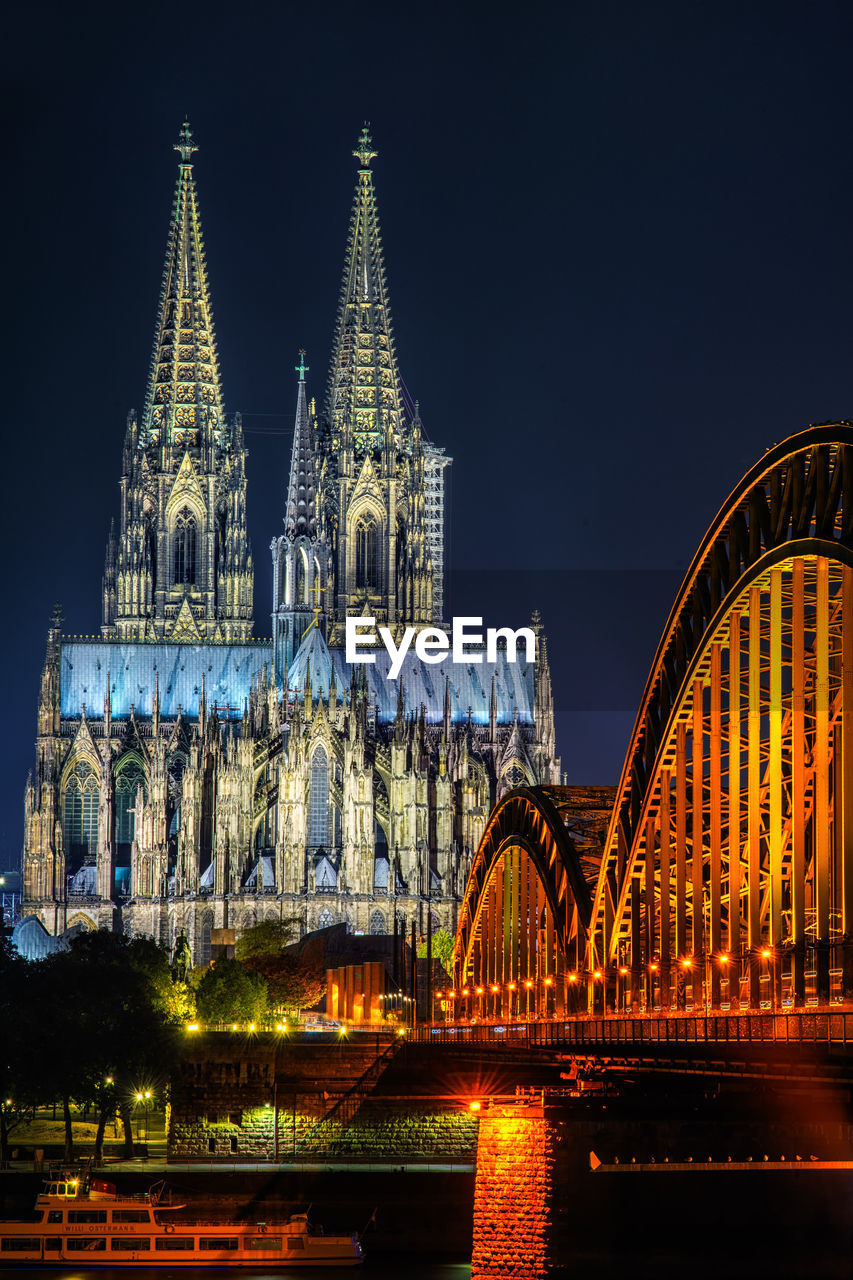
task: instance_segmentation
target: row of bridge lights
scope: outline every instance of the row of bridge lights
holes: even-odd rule
[[[538,981],[529,979],[521,983],[511,982],[504,984],[495,983],[471,987],[467,986],[458,990],[449,990],[440,994],[440,998],[447,999],[463,998],[473,994],[481,996],[487,993],[497,994],[505,987],[508,991],[513,992],[520,988],[531,991]],[[694,960],[702,958],[689,955],[681,958],[680,965],[684,971],[692,971]],[[708,957],[715,960],[723,967],[728,965],[732,957],[724,951],[715,957]],[[574,970],[566,974],[567,981],[573,984],[584,978],[584,973]],[[762,959],[769,960],[773,958],[774,950],[763,946],[757,953]],[[604,970],[597,967],[591,974],[593,980],[600,981],[604,979]],[[648,968],[651,973],[657,972],[661,967],[660,960],[649,961]],[[618,969],[619,976],[628,976],[632,970],[627,966],[620,965]],[[541,980],[545,988],[553,985],[554,979],[549,976]]]

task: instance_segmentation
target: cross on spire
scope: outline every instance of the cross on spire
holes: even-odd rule
[[[358,142],[356,149],[352,153],[360,162],[362,169],[365,169],[369,167],[371,159],[376,157],[378,153],[372,148],[372,139],[370,134],[369,123],[365,121]]]
[[[178,140],[173,149],[177,151],[180,155],[182,164],[186,164],[191,162],[192,155],[198,148],[193,139],[189,123],[186,119],[182,125]]]
[[[303,349],[299,349],[299,364],[295,367],[295,371],[299,373],[299,380],[300,384],[304,384],[305,380],[305,374],[309,371],[309,367],[305,363],[306,351]]]

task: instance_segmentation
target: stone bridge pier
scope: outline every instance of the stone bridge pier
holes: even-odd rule
[[[549,1115],[543,1097],[535,1095],[515,1102],[490,1104],[481,1111],[477,1156],[473,1228],[472,1280],[538,1280],[551,1274],[556,1264],[552,1227],[555,1168],[558,1155],[558,1124]]]

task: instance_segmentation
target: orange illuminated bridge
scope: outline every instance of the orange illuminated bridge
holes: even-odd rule
[[[533,787],[510,792],[495,806],[474,860],[456,936],[450,1017],[465,1021],[581,1015],[605,1011],[638,1014],[748,1010],[790,1011],[848,1001],[853,997],[853,427],[847,422],[813,427],[772,448],[732,491],[700,545],[666,622],[639,708],[597,866],[567,826],[566,790]]]

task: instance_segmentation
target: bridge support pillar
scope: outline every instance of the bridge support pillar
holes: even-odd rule
[[[546,1117],[545,1106],[537,1103],[490,1106],[481,1113],[478,1138],[473,1227],[472,1280],[542,1280],[556,1273],[550,1240],[553,1217],[552,1208],[557,1137],[557,1125]]]

